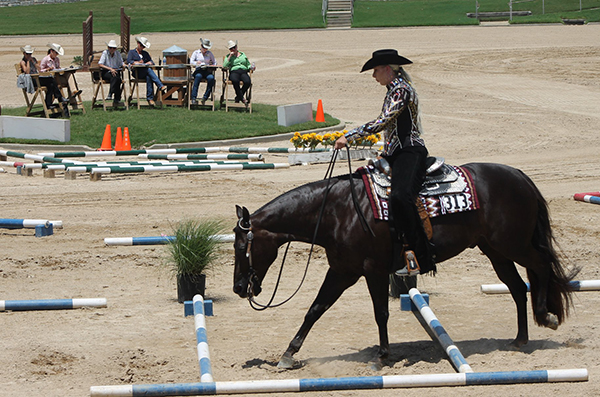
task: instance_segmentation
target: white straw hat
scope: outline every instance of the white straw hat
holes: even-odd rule
[[[147,38],[140,36],[135,38],[137,42],[141,43],[144,47],[145,48],[150,48],[151,44],[148,40]]]
[[[60,56],[63,56],[64,54],[64,49],[58,44],[54,43],[50,43],[46,45],[51,49],[55,50]]]
[[[228,49],[230,49],[237,46],[237,41],[233,42],[235,41],[229,40],[227,46]]]
[[[117,48],[118,46],[115,40],[113,39],[106,43],[107,47],[112,48]]]
[[[26,46],[20,48],[21,52],[27,53],[28,54],[32,54],[34,51],[34,47],[33,49],[30,45],[26,45]]]
[[[208,39],[200,38],[201,44],[205,49],[211,49],[212,45],[211,41]]]

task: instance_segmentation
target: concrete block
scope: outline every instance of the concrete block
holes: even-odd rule
[[[418,311],[418,309],[411,300],[410,295],[406,294],[401,294],[400,297],[401,311]],[[429,295],[427,294],[421,294],[421,295],[427,304],[429,305]]]
[[[74,171],[66,171],[64,175],[64,176],[66,180],[75,180],[77,175],[78,174]]]
[[[48,223],[47,225],[40,224],[35,227],[35,236],[37,237],[41,237],[48,236],[53,234],[53,227],[52,223]]]
[[[44,169],[43,172],[43,177],[46,178],[55,178],[55,170]]]
[[[194,316],[193,301],[185,301],[184,304],[184,317],[190,316]],[[212,316],[214,315],[213,308],[213,301],[211,300],[204,300],[204,310],[205,316]]]
[[[70,141],[70,120],[64,119],[56,119],[38,118],[11,116],[0,116],[0,138],[38,139],[57,140],[55,141],[66,142]]]
[[[21,167],[21,170],[20,175],[22,176],[26,176],[30,177],[33,176],[33,169],[31,168],[25,168]]]
[[[312,121],[312,116],[313,116],[311,103],[303,103],[301,104],[283,105],[277,107],[278,125],[286,126],[290,126],[296,124]]]

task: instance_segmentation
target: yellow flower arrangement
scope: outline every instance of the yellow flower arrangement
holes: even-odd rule
[[[296,148],[307,148],[311,150],[315,150],[319,144],[325,147],[333,146],[336,140],[347,132],[347,130],[342,131],[328,132],[322,135],[313,132],[313,133],[302,134],[296,131],[290,141]],[[359,146],[366,147],[371,147],[378,142],[381,138],[380,134],[374,134],[369,136],[359,138],[353,141],[352,147],[358,148]]]

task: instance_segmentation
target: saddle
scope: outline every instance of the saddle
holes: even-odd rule
[[[455,168],[445,163],[444,157],[428,157],[426,161],[426,176],[419,195],[422,196],[434,196],[442,194],[455,193],[461,192],[467,187],[467,183],[461,178],[459,178],[459,174]],[[391,169],[387,160],[382,157],[374,161],[372,160],[368,163],[380,172],[372,173],[377,193],[382,197],[388,198],[391,188]]]
[[[470,174],[466,168],[446,164],[442,157],[429,157],[426,161],[426,176],[416,201],[416,205],[418,209],[426,231],[430,235],[431,229],[430,218],[453,213],[474,210],[479,208],[475,187]],[[391,192],[391,167],[385,158],[380,158],[357,170],[362,178],[366,188],[366,192],[373,210],[375,219],[388,221],[389,215],[389,196]]]

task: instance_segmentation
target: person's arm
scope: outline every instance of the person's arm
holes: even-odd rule
[[[145,51],[142,53],[143,57],[143,63],[147,65],[154,65],[154,63],[149,53]]]
[[[52,69],[52,65],[49,65],[49,61],[48,60],[50,59],[49,56],[43,58],[41,63],[40,66],[40,71],[42,72],[46,72]]]
[[[385,99],[382,111],[377,118],[359,127],[353,129],[344,134],[345,138],[349,143],[358,138],[367,136],[381,132],[387,128],[392,122],[394,122],[401,112],[406,108],[408,92],[405,90],[399,90],[397,91],[389,92]],[[336,149],[338,146],[336,140]]]
[[[230,67],[232,63],[231,57],[231,53],[229,53],[225,58],[223,64],[223,68],[230,68]]]
[[[20,66],[22,73],[29,74],[30,74],[30,66],[28,61],[21,60],[20,62]]]
[[[244,53],[240,60],[241,65],[245,68],[246,71],[249,71],[251,68],[251,64],[249,60],[245,54],[246,53]]]
[[[110,68],[107,64],[107,52],[106,50],[102,52],[98,65],[101,69],[111,70],[113,68]]]
[[[127,59],[126,62],[129,65],[139,63],[139,58],[137,55],[137,54],[136,50],[130,50],[128,53]]]
[[[197,50],[193,52],[191,57],[190,60],[190,64],[194,66],[199,66],[197,65],[198,61],[198,50]]]
[[[211,65],[216,65],[217,63],[213,53],[212,52],[208,52],[209,56],[209,60],[208,64]]]

